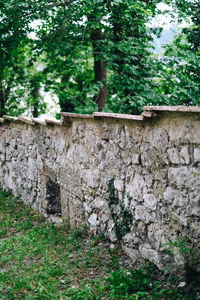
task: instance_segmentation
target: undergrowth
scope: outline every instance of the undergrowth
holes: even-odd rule
[[[123,254],[119,246],[110,250],[108,241],[102,236],[95,237],[85,227],[78,230],[72,229],[66,224],[58,226],[51,224],[40,215],[32,211],[30,207],[26,206],[18,199],[14,198],[11,194],[0,191],[0,299],[27,299],[76,299],[74,300],[83,299],[131,299],[135,300],[142,299],[160,299],[164,300],[177,299],[195,299],[194,295],[186,294],[182,288],[177,288],[179,282],[177,278],[166,276],[153,265],[148,264],[139,269],[130,269],[128,270],[123,267]]]

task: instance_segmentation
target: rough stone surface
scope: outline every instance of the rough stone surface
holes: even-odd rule
[[[43,123],[28,119],[6,117],[0,120],[0,186],[4,189],[10,190],[34,208],[52,219],[61,213],[63,219],[69,220],[71,226],[81,226],[85,223],[95,233],[105,233],[110,240],[114,243],[120,238],[124,250],[134,262],[146,259],[154,262],[161,268],[178,264],[190,263],[177,246],[177,241],[185,240],[192,249],[191,254],[197,259],[194,268],[200,271],[199,258],[200,228],[199,224],[200,218],[200,121],[199,108],[168,108],[166,113],[163,108],[152,107],[148,110],[158,111],[157,117],[153,114],[147,113],[141,118],[122,118],[118,115],[97,113],[94,117],[63,113],[62,123],[48,121]],[[173,247],[171,255],[166,249],[170,247]]]

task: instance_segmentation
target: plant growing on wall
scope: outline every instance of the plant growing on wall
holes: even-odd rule
[[[133,219],[131,211],[127,208],[125,207],[124,198],[123,196],[122,201],[120,201],[116,195],[116,192],[114,186],[114,179],[112,179],[108,182],[109,200],[108,205],[109,207],[111,216],[114,222],[114,229],[116,236],[118,240],[121,240],[123,236],[130,232],[131,228],[130,229],[132,222]],[[119,208],[119,213],[115,213],[114,207],[118,206]]]

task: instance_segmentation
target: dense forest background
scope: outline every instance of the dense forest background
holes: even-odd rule
[[[200,4],[198,0],[107,0],[0,0],[0,116],[5,114],[16,115],[24,114],[37,117],[48,109],[48,104],[44,100],[44,93],[48,92],[57,97],[61,111],[83,113],[91,113],[95,111],[136,114],[140,113],[144,105],[200,105]],[[162,55],[156,54],[152,45],[153,40],[161,35],[163,27],[153,25],[155,17],[169,13],[172,19],[176,18],[177,22],[187,24],[175,37],[173,42],[165,46]],[[158,8],[161,3],[169,5],[169,11],[162,11]]]

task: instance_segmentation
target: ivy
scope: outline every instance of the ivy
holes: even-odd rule
[[[117,239],[120,240],[129,232],[130,232],[131,228],[132,221],[133,219],[131,211],[127,208],[125,206],[124,199],[124,195],[123,195],[121,203],[116,195],[116,192],[114,186],[114,179],[112,179],[108,182],[109,200],[108,204],[110,210],[111,216],[114,222],[114,229]],[[115,205],[119,205],[120,209],[119,214],[115,213],[113,207]]]
[[[119,201],[115,194],[114,181],[114,179],[111,179],[108,183],[109,199],[109,206],[110,208],[113,204],[116,205],[117,205]]]

